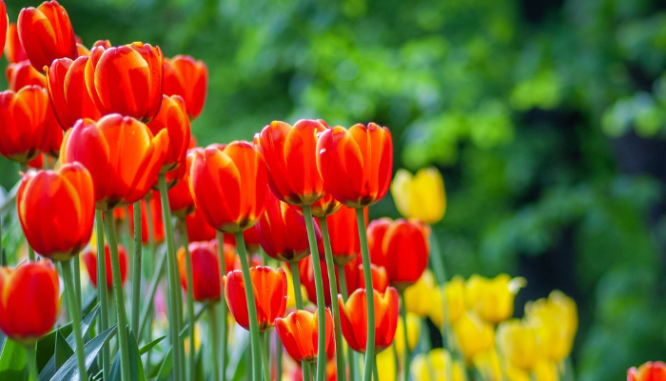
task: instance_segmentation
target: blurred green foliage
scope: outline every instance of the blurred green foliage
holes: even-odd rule
[[[494,275],[501,271],[525,276],[530,283],[518,302],[545,296],[552,288],[559,288],[577,299],[582,323],[573,357],[580,380],[622,379],[628,367],[649,360],[666,359],[666,306],[664,272],[666,221],[663,217],[664,170],[666,99],[666,3],[661,0],[548,0],[537,2],[526,0],[412,0],[268,1],[212,0],[63,0],[78,34],[89,47],[98,38],[121,44],[138,40],[159,45],[167,57],[185,53],[207,62],[211,74],[207,107],[192,127],[201,145],[250,138],[271,120],[295,121],[302,118],[323,118],[334,126],[374,120],[391,128],[395,146],[395,167],[414,169],[435,164],[444,172],[449,196],[449,214],[435,230],[445,250],[449,273]],[[17,181],[16,164],[0,161],[0,183],[7,189]],[[371,210],[373,216],[398,216],[389,196]],[[21,7],[38,5],[36,1],[13,0],[8,3],[10,19],[15,20]]]

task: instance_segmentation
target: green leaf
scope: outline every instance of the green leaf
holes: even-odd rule
[[[170,347],[162,361],[161,365],[158,369],[158,373],[154,375],[159,380],[166,380],[171,372],[173,364],[172,359],[172,351]]]
[[[82,315],[85,316],[89,315],[93,308],[95,308],[99,306],[97,302],[97,293],[96,293],[90,297],[84,304],[83,308],[82,309]]]
[[[131,381],[144,381],[146,380],[137,342],[135,337],[131,330],[127,327],[128,334],[130,342],[129,345],[129,364]],[[121,365],[120,352],[118,352],[115,358],[110,371],[109,376],[110,381],[121,381]]]
[[[66,337],[72,332],[72,325],[70,323],[55,329],[45,336],[40,339],[37,343],[37,364],[40,374],[46,367],[49,362],[52,362],[52,374],[55,374],[55,364],[54,359],[56,335],[59,332]]]
[[[163,336],[154,340],[140,348],[139,353],[141,355],[145,354],[155,346],[161,342],[167,336]]]
[[[5,380],[20,381],[27,378],[27,362],[25,351],[25,349],[22,345],[8,339],[0,356],[0,380]]]
[[[74,353],[74,351],[63,335],[59,331],[56,335],[55,353],[54,357],[55,361],[55,371],[57,372]]]
[[[84,348],[85,360],[86,369],[90,369],[104,344],[106,344],[108,340],[116,334],[116,325],[108,329],[85,344]],[[78,380],[79,371],[76,356],[72,356],[55,375],[51,379],[51,381],[67,381]],[[42,380],[41,375],[40,376],[40,381]]]
[[[89,330],[93,321],[97,315],[100,309],[100,305],[96,305],[85,317],[82,321],[81,324],[82,337],[85,337]],[[75,347],[75,338],[73,334],[72,334],[67,337],[67,341],[71,347]]]
[[[2,350],[6,341],[7,341],[7,338],[1,330],[0,332],[0,353],[2,353]]]

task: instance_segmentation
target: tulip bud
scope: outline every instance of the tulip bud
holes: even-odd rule
[[[471,362],[476,354],[486,351],[492,348],[494,343],[494,338],[493,327],[489,324],[485,322],[472,312],[467,312],[454,323],[452,324],[453,330],[461,350],[467,362]]]
[[[367,313],[366,292],[363,288],[352,293],[345,304],[341,295],[339,297],[342,333],[350,348],[358,352],[365,353],[367,346]],[[389,347],[393,342],[397,329],[399,309],[398,293],[394,288],[390,287],[382,294],[373,289],[374,304],[375,306],[375,353],[378,353]]]
[[[186,228],[189,242],[206,241],[212,240],[216,238],[216,230],[206,222],[200,211],[196,209],[186,217]]]
[[[201,302],[210,301],[215,302],[219,301],[221,297],[220,286],[220,269],[217,242],[213,241],[205,242],[194,242],[188,245],[188,253],[182,247],[178,253],[178,261],[181,284],[184,290],[187,291],[187,278],[186,255],[190,255],[192,263],[193,283],[193,294],[194,300]],[[224,245],[225,264],[225,268],[229,271],[233,270],[236,258],[234,249],[228,245]]]
[[[647,362],[642,365],[637,369],[634,367],[628,370],[627,377],[627,381],[643,381],[662,380],[666,379],[666,364],[660,361],[654,362]]]
[[[466,283],[465,288],[465,295],[468,307],[476,312],[479,317],[493,324],[496,324],[507,319],[513,315],[514,303],[514,299],[517,292],[524,286],[526,282],[524,278],[518,277],[512,279],[508,274],[500,274],[496,278],[492,279],[485,278],[474,274]]]
[[[96,289],[98,286],[97,273],[98,259],[96,248],[87,250],[80,255],[85,265],[92,284]],[[122,284],[124,285],[127,279],[128,259],[128,253],[124,246],[119,244],[118,247],[118,251]],[[106,288],[111,291],[113,284],[112,269],[109,244],[105,243],[105,267],[107,276],[106,279]]]
[[[542,354],[542,347],[538,341],[535,326],[526,321],[515,319],[511,319],[499,325],[497,331],[497,339],[499,348],[504,359],[511,365],[523,370],[530,371],[535,367]]]
[[[391,186],[391,191],[399,212],[406,218],[411,219],[419,219],[428,224],[434,224],[441,220],[446,210],[446,197],[443,179],[440,173],[434,168],[420,169],[414,176],[410,173],[403,169],[398,170]]]
[[[208,83],[208,71],[206,65],[201,61],[197,61],[189,56],[178,55],[172,59],[165,58],[163,66],[164,84],[164,94],[168,96],[178,95],[182,97],[185,103],[190,120],[196,119],[202,112],[206,98]]]
[[[158,191],[150,191],[150,196],[141,200],[141,216],[142,242],[145,246],[150,243],[151,234],[154,243],[159,244],[164,242],[165,234],[160,195]],[[130,234],[133,239],[134,237],[134,213],[133,206],[129,205],[127,209],[129,218],[130,228]],[[148,206],[150,204],[152,232],[147,231],[149,227],[148,218]]]
[[[9,84],[9,89],[15,92],[26,86],[38,86],[46,89],[46,76],[32,67],[29,61],[23,61],[18,63],[8,65],[5,72],[8,84]]]
[[[275,322],[277,333],[286,350],[295,361],[314,363],[317,359],[319,334],[318,327],[318,323],[319,315],[317,310],[314,314],[304,310],[298,310],[288,315],[285,319],[277,318]],[[325,319],[326,319],[324,340],[327,348],[334,339],[333,320],[330,311],[326,308]],[[309,366],[306,363],[302,366]]]
[[[169,137],[169,142],[166,157],[161,171],[164,173],[177,169],[185,157],[191,133],[189,119],[186,113],[185,104],[182,98],[177,95],[170,97],[164,95],[162,101],[162,105],[158,114],[151,122],[147,124],[148,128],[156,135],[162,130],[166,130]]]
[[[7,91],[0,93],[0,154],[11,160],[23,163],[27,162],[37,157],[47,143],[49,136],[52,113],[47,92],[42,88],[35,86],[23,87],[19,92]]]
[[[14,23],[9,23],[7,30],[6,43],[4,47],[4,52],[6,57],[9,62],[13,64],[18,63],[24,61],[28,61],[29,59],[21,43],[18,32],[18,26]]]

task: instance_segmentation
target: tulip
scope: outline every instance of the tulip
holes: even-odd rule
[[[421,320],[418,315],[411,313],[407,313],[407,339],[410,352],[415,349],[420,337],[421,327]],[[402,317],[399,317],[394,344],[398,356],[402,356],[405,346],[405,335],[404,331],[405,327]]]
[[[216,230],[206,222],[200,211],[196,209],[185,218],[186,224],[186,228],[189,242],[205,241],[209,241],[215,239],[216,235]]]
[[[630,368],[627,373],[627,381],[661,381],[666,380],[666,364],[660,361],[654,362],[647,362],[640,366],[638,369],[635,367]]]
[[[181,172],[182,175],[178,183],[169,189],[168,193],[169,203],[171,210],[171,214],[181,219],[186,217],[196,209],[195,203],[189,188],[189,169],[194,158],[194,154],[193,150],[188,150],[185,159],[177,169],[171,172],[167,173],[167,183],[169,183],[169,174],[176,172]]]
[[[464,281],[462,277],[458,276],[454,276],[450,281],[437,292],[434,292],[430,295],[433,297],[430,311],[428,315],[436,326],[441,327],[444,323],[443,318],[444,310],[442,298],[442,294],[445,294],[447,304],[446,311],[448,311],[448,323],[454,323],[465,313],[466,309]]]
[[[405,299],[405,303],[407,311],[413,313],[422,318],[429,316],[432,308],[433,300],[438,298],[439,294],[433,274],[429,271],[425,271],[419,280],[411,286],[406,288],[404,292]]]
[[[189,56],[178,55],[172,59],[165,58],[163,63],[164,87],[164,94],[168,96],[177,95],[181,96],[184,100],[190,120],[196,119],[202,112],[206,98],[208,83],[208,70],[205,64],[201,61],[197,61]]]
[[[88,118],[97,121],[103,116],[93,101],[88,91],[85,80],[85,69],[90,57],[86,56],[81,56],[74,60],[67,58],[58,59],[52,62],[46,73],[46,83],[55,115],[61,128],[66,131],[72,127],[78,119]]]
[[[247,250],[250,254],[254,254],[258,253],[261,247],[259,242],[259,238],[257,230],[257,224],[243,231],[243,235],[245,243]],[[236,247],[236,239],[234,234],[226,233],[223,234],[224,242]]]
[[[428,238],[430,231],[428,226],[417,220],[408,221],[400,219],[392,221],[386,217],[372,222],[368,227],[368,244],[372,263],[386,268],[391,285],[402,291],[410,285],[415,283],[422,275],[427,267],[430,249]]]
[[[9,63],[13,64],[18,63],[24,61],[28,61],[29,59],[22,45],[21,44],[17,25],[14,23],[10,23],[7,28],[6,43],[4,47],[5,55]]]
[[[336,265],[340,266],[348,263],[358,256],[360,252],[360,244],[358,234],[358,225],[355,210],[342,205],[339,210],[327,217],[327,222],[332,252],[333,260]],[[366,223],[367,221],[367,209],[364,209]]]
[[[5,72],[6,77],[9,85],[9,89],[15,92],[26,86],[38,86],[46,89],[46,77],[32,66],[29,61],[23,61],[18,63],[8,65]]]
[[[57,158],[59,155],[63,140],[63,132],[58,123],[56,119],[51,106],[47,106],[46,117],[44,121],[45,127],[46,140],[42,149],[43,153],[49,154],[51,156]]]
[[[285,271],[287,275],[288,286],[288,290],[287,309],[290,310],[297,308],[295,301],[296,297],[294,286],[293,278],[289,266],[284,265],[280,267],[282,267]],[[300,290],[300,294],[301,300],[307,297],[307,292],[302,284]]]
[[[101,44],[92,49],[90,57],[85,68],[85,81],[92,100],[103,115],[113,113],[118,113],[124,116],[130,116],[146,123],[155,118],[160,110],[162,99],[162,66],[163,56],[160,48],[139,42],[135,42],[131,44],[117,47],[107,47]]]
[[[500,380],[504,379],[502,365],[497,351],[495,348],[476,354],[473,359],[473,365],[486,380]],[[514,379],[510,377],[510,381],[514,381]],[[529,374],[526,380],[529,381]]]
[[[229,233],[234,233],[242,231],[254,225],[264,212],[266,206],[267,180],[266,166],[263,158],[252,144],[247,142],[237,141],[228,145],[222,150],[210,145],[203,151],[196,151],[191,167],[190,180],[190,189],[198,209],[209,224],[218,230]]]
[[[50,116],[52,116],[48,95],[45,89],[35,86],[23,87],[19,92],[7,91],[0,93],[0,154],[8,159],[22,163],[26,163],[38,156],[48,140],[50,130]]]
[[[49,160],[45,157],[45,153],[41,153],[40,155],[28,162],[28,166],[29,168],[38,169],[43,169],[45,160]]]
[[[304,310],[298,310],[288,315],[285,319],[277,318],[275,322],[277,334],[289,355],[297,361],[313,363],[317,360],[319,335],[318,322],[319,314],[317,310],[314,314]],[[325,310],[325,335],[324,339],[327,348],[333,339],[333,320],[329,310]],[[302,366],[308,367],[307,363]]]
[[[472,312],[467,312],[452,325],[453,330],[461,350],[467,362],[471,362],[476,354],[486,351],[492,348],[494,344],[494,338],[493,327],[489,324],[482,320]]]
[[[62,163],[78,161],[90,170],[95,186],[95,196],[96,208],[102,210],[111,210],[118,206],[134,203],[145,196],[156,181],[165,156],[168,144],[168,136],[165,130],[154,136],[144,124],[130,117],[124,117],[118,114],[112,114],[104,117],[97,122],[89,119],[81,119],[66,133],[61,150],[60,159]]]
[[[97,251],[94,249],[88,249],[81,254],[81,257],[86,267],[88,274],[93,285],[96,289],[98,286],[97,272],[98,258]],[[127,278],[128,260],[128,253],[124,246],[119,244],[118,249],[120,268],[121,282],[124,287]],[[108,243],[105,243],[105,267],[107,276],[106,279],[106,286],[107,290],[111,290],[113,286],[112,269],[110,251]]]
[[[162,130],[167,130],[169,137],[169,143],[165,160],[162,169],[163,172],[168,172],[177,168],[181,163],[185,157],[191,132],[189,119],[186,113],[185,104],[182,97],[176,95],[169,97],[164,95],[162,101],[162,105],[157,115],[147,126],[155,135]]]
[[[577,308],[574,301],[559,291],[553,291],[547,299],[543,298],[536,301],[527,303],[525,308],[526,318],[536,327],[537,337],[542,344],[547,357],[554,362],[558,363],[563,360],[570,354],[578,325]]]
[[[321,134],[317,143],[317,165],[323,179],[325,187],[341,203],[352,208],[361,208],[372,205],[384,197],[389,188],[391,178],[393,150],[391,134],[386,127],[381,127],[374,123],[370,123],[367,127],[357,123],[348,130],[341,127],[336,127],[326,130]]]
[[[42,256],[59,261],[69,260],[85,247],[90,240],[94,217],[94,191],[92,178],[88,170],[78,163],[65,164],[56,171],[51,170],[37,172],[32,170],[24,175],[17,194],[17,209],[20,221],[28,243]]]
[[[500,274],[496,278],[492,279],[485,278],[474,274],[466,283],[465,288],[465,294],[468,307],[476,312],[478,316],[490,323],[495,324],[507,319],[513,315],[514,302],[514,298],[519,289],[525,286],[526,282],[524,278],[519,277],[512,279],[508,274]]]
[[[286,274],[283,269],[274,270],[269,267],[259,266],[250,269],[250,284],[252,285],[260,332],[264,332],[273,328],[276,319],[284,316],[287,298],[287,283]],[[248,331],[250,326],[245,291],[245,283],[241,271],[235,270],[224,277],[225,298],[232,314],[239,325]]]
[[[453,360],[450,354],[447,350],[440,348],[431,350],[428,354],[421,353],[415,356],[412,362],[411,372],[415,380],[426,381],[462,381],[466,379],[464,364],[463,365]],[[434,379],[431,378],[431,372],[433,372]]]
[[[365,353],[367,346],[366,328],[367,324],[366,291],[361,288],[352,293],[345,304],[339,295],[339,299],[341,314],[341,324],[342,332],[350,348],[358,352]],[[389,347],[393,342],[397,328],[399,309],[398,293],[394,288],[390,287],[382,294],[373,289],[375,312],[375,326],[376,331],[374,347],[376,354]]]
[[[556,364],[543,359],[541,359],[535,364],[534,368],[529,371],[516,367],[510,364],[506,365],[505,373],[508,380],[515,381],[557,381],[561,380],[560,367]]]
[[[151,190],[149,198],[145,198],[141,200],[141,240],[144,245],[149,245],[151,236],[154,243],[159,244],[165,241],[165,232],[161,206],[159,192]],[[131,237],[134,238],[134,211],[132,206],[127,208],[129,219]],[[150,212],[151,224],[148,223],[148,206],[150,206],[151,214]],[[149,226],[152,226],[152,232],[148,232]]]
[[[498,345],[503,357],[508,363],[521,369],[529,371],[534,368],[541,355],[541,346],[538,340],[535,327],[528,322],[515,319],[511,319],[499,325],[497,331],[497,335]]]
[[[214,240],[207,242],[196,242],[189,244],[189,252],[182,248],[178,251],[178,260],[180,279],[183,289],[187,292],[187,276],[185,260],[185,255],[190,255],[192,263],[193,283],[193,296],[195,301],[202,302],[210,301],[215,302],[219,301],[221,297],[220,286],[220,272],[219,261],[217,253],[217,244]],[[235,253],[232,247],[225,245],[224,250],[226,269],[233,269],[236,258]]]
[[[60,291],[58,274],[52,264],[48,261],[26,262],[13,270],[5,267],[0,267],[0,326],[0,330],[10,339],[25,345],[33,345],[40,338],[50,332],[57,319],[60,307]]]
[[[446,194],[442,177],[435,167],[420,170],[414,175],[403,169],[398,170],[391,186],[391,191],[397,208],[401,215],[409,219],[419,219],[428,224],[435,224],[441,220],[446,210]]]

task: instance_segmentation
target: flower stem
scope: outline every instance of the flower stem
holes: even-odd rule
[[[374,372],[373,373],[373,377],[374,381],[379,381],[379,374],[377,364],[377,356],[375,355],[374,363],[373,368]],[[433,378],[431,378],[432,381],[436,380]]]
[[[304,308],[304,304],[302,295],[301,286],[300,275],[298,267],[298,262],[289,262],[290,270],[292,278],[294,291],[295,302],[297,310],[301,310]],[[310,368],[308,363],[302,362],[301,364],[303,379],[309,381],[311,380]]]
[[[170,210],[168,198],[168,192],[166,183],[165,174],[159,174],[158,178],[164,226],[166,235],[167,251],[167,265],[170,300],[169,314],[170,340],[172,346],[172,350],[174,373],[176,379],[182,379],[184,374],[181,368],[182,361],[181,346],[181,342],[179,335],[181,325],[178,316],[178,294],[180,286],[176,273],[177,269],[177,265],[175,249],[175,244],[170,216]]]
[[[319,218],[320,227],[322,232],[327,270],[328,274],[331,299],[331,309],[333,314],[335,331],[336,365],[337,369],[337,381],[345,381],[345,369],[346,371],[342,339],[340,317],[340,311],[337,297],[338,293],[335,271],[335,265],[333,261],[333,257],[326,217]]]
[[[144,331],[146,327],[149,320],[149,315],[151,312],[153,304],[156,291],[160,281],[163,270],[164,264],[166,260],[166,251],[161,256],[155,270],[154,276],[151,282],[148,298],[145,304],[143,311],[141,315],[141,322],[138,337],[142,337]]]
[[[214,376],[213,381],[220,381],[220,376],[218,363],[219,359],[219,333],[218,326],[216,309],[217,303],[210,303],[208,306],[208,311],[210,320],[210,324],[212,344],[213,362]],[[224,321],[223,324],[227,324]]]
[[[104,238],[104,227],[102,211],[96,209],[95,214],[97,251],[97,273],[98,287],[97,291],[100,304],[100,332],[106,331],[109,327],[109,310],[106,285],[107,285],[105,249]],[[110,359],[110,351],[108,343],[102,347],[102,357],[103,379],[109,379],[109,373],[111,364]],[[98,260],[100,257],[104,258],[103,261]],[[99,264],[104,262],[104,266]]]
[[[79,307],[79,311],[81,311],[82,302],[81,295],[81,289],[80,262],[80,258],[81,257],[77,256],[72,259],[74,287],[76,298],[77,304]]]
[[[87,372],[85,364],[85,358],[81,326],[80,307],[77,300],[76,291],[73,281],[73,279],[71,260],[78,260],[78,257],[75,258],[61,262],[61,267],[63,274],[63,279],[65,286],[65,291],[67,295],[67,305],[69,308],[69,315],[72,319],[73,333],[76,344],[76,353],[80,377],[81,380],[87,380]]]
[[[27,362],[30,377],[29,380],[32,381],[38,381],[39,377],[36,360],[36,355],[35,344],[29,344],[25,346]]]
[[[364,373],[363,381],[371,381],[372,377],[375,351],[375,312],[371,266],[367,238],[367,234],[365,226],[365,218],[363,208],[358,208],[356,211],[359,236],[362,258],[364,281],[367,303],[367,334]]]
[[[193,290],[193,278],[192,259],[190,254],[188,245],[189,245],[184,219],[179,219],[180,224],[182,244],[185,250],[186,276],[187,285],[186,300],[186,304],[188,317],[191,323],[188,325],[190,338],[189,345],[189,374],[190,380],[196,380],[196,358],[195,335],[195,331],[194,318],[195,314]]]
[[[249,269],[247,252],[244,238],[242,232],[237,232],[235,235],[237,244],[237,248],[241,263],[243,277],[245,285],[245,290],[250,328],[253,375],[254,381],[261,381],[261,345],[259,335],[258,320],[253,288]]]
[[[222,278],[227,273],[224,250],[224,243],[223,232],[217,231],[218,252],[220,272],[220,295],[222,315],[222,334],[221,369],[222,381],[226,381],[226,375],[227,343],[227,334],[228,330],[227,317],[228,315],[226,303],[224,302],[225,296],[225,290]],[[218,334],[213,335],[213,341],[217,342],[220,338]],[[215,368],[217,368],[217,361],[221,360],[216,354],[215,361],[216,361]],[[215,381],[219,381],[219,378],[215,378]]]
[[[346,276],[343,265],[337,266],[338,270],[338,274],[340,285],[340,292],[342,296],[344,302],[346,302],[348,298],[348,293],[346,281]],[[354,352],[347,345],[347,362],[349,369],[349,380],[352,381],[355,379],[355,356]]]
[[[404,291],[400,291],[400,313],[403,323],[403,337],[404,341],[403,358],[403,381],[409,381],[410,356],[410,352],[408,336],[407,327],[407,318],[405,300],[404,295]]]
[[[271,381],[271,375],[269,367],[268,356],[269,347],[268,344],[269,341],[267,340],[268,334],[267,332],[262,332],[261,334],[262,350],[262,360],[264,376],[264,381]]]
[[[2,213],[0,213],[0,266],[7,266],[7,262],[5,254],[3,250],[2,243]]]
[[[113,289],[115,300],[118,329],[118,343],[120,348],[122,381],[130,381],[129,354],[129,340],[127,332],[126,314],[125,307],[121,275],[116,234],[113,217],[113,211],[107,211],[105,214],[105,223],[108,237],[110,252],[112,269]],[[101,288],[105,288],[105,284],[101,284]]]
[[[134,254],[132,272],[133,270],[132,289],[131,320],[131,327],[132,331],[135,335],[138,334],[140,326],[140,312],[141,290],[141,284],[142,252],[142,233],[141,210],[141,201],[137,201],[133,204],[134,232]],[[140,336],[137,336],[137,340],[140,340]]]
[[[276,371],[277,379],[280,380],[282,379],[282,352],[283,354],[282,348],[282,344],[278,336],[276,331],[275,337],[276,347]]]

